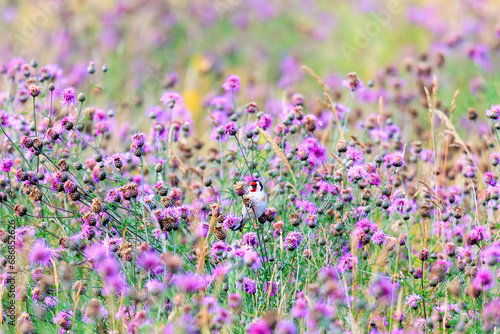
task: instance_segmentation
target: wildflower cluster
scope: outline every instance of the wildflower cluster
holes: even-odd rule
[[[198,64],[200,73],[215,73],[210,93],[198,100],[179,85],[184,80],[169,72],[159,94],[148,91],[135,106],[141,122],[127,123],[127,109],[115,102],[103,103],[98,96],[112,85],[104,79],[114,66],[98,68],[92,61],[77,81],[61,67],[13,57],[0,67],[7,84],[0,93],[0,211],[4,221],[13,222],[15,228],[0,227],[0,272],[3,318],[7,319],[9,282],[14,280],[15,325],[2,321],[2,326],[25,333],[68,333],[94,331],[101,333],[362,333],[496,332],[500,326],[500,249],[498,215],[500,196],[500,125],[498,121],[499,105],[485,106],[480,95],[474,110],[460,111],[458,90],[449,102],[440,89],[441,72],[447,53],[465,62],[456,52],[462,41],[453,40],[441,46],[443,52],[426,54],[377,72],[376,81],[365,81],[353,71],[324,79],[292,59],[285,59],[275,85],[286,91],[256,93],[255,82],[242,73],[220,77],[222,72],[206,59]],[[491,69],[487,48],[476,45],[467,49],[466,57],[482,69]],[[193,100],[201,103],[201,121],[194,114]],[[114,15],[124,15],[133,9],[124,4]],[[425,25],[424,15],[414,14],[411,19]],[[297,88],[299,82],[314,88],[303,91]],[[12,260],[6,256],[13,247],[16,254]]]

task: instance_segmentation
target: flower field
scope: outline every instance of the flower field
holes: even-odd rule
[[[500,177],[500,47],[499,2],[491,0],[466,0],[459,3],[406,0],[332,2],[319,0],[264,1],[222,0],[165,1],[139,0],[102,1],[22,0],[0,4],[4,37],[0,42],[0,288],[1,333],[280,333],[498,333],[500,328]]]

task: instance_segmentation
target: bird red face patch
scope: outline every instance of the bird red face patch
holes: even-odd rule
[[[251,182],[250,184],[251,188],[251,192],[256,192],[257,188],[257,182]]]

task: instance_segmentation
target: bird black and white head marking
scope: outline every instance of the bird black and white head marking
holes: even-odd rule
[[[259,180],[255,180],[250,183],[250,191],[253,192],[259,192],[263,190],[263,186],[262,184]]]

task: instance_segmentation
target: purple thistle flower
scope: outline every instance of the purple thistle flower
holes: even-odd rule
[[[485,239],[487,239],[489,236],[485,226],[479,225],[474,227],[473,227],[466,237],[467,243],[470,245],[474,245]]]
[[[394,302],[397,298],[397,292],[399,288],[399,284],[396,282],[393,283],[390,278],[383,277],[378,279],[378,280],[371,284],[370,288],[371,294],[375,297],[380,301],[386,303],[390,303]]]
[[[14,164],[13,160],[9,158],[5,158],[0,161],[0,170],[6,173],[10,172],[10,171]]]
[[[366,169],[363,165],[355,165],[348,169],[347,174],[348,177],[351,182],[358,181],[359,181],[367,177],[368,173]]]
[[[373,243],[377,244],[378,245],[382,245],[386,243],[389,237],[381,230],[378,230],[373,234],[371,239]]]
[[[364,155],[362,151],[351,146],[349,147],[348,147],[346,152],[345,153],[346,157],[354,162],[358,162],[364,160]]]
[[[65,182],[63,186],[64,186],[64,190],[66,194],[70,194],[76,192],[77,188],[77,186],[70,180],[69,180]]]
[[[63,128],[67,128],[65,127],[75,123],[76,121],[76,116],[72,115],[70,115],[61,119],[60,124],[62,129]]]
[[[494,284],[494,282],[493,275],[491,271],[487,269],[483,269],[479,271],[478,271],[476,275],[473,280],[473,284],[477,285],[476,286],[485,290],[489,290]]]
[[[225,91],[230,92],[238,92],[240,89],[240,80],[239,76],[232,74],[233,75],[229,75],[226,81],[222,86]]]
[[[213,243],[211,248],[211,252],[212,256],[214,259],[219,259],[221,255],[222,257],[223,252],[228,250],[230,249],[228,246],[224,241],[218,241],[214,243]]]
[[[182,96],[177,92],[171,91],[167,91],[161,96],[160,100],[164,106],[169,106],[169,108],[173,108],[175,105],[182,104],[183,102]]]
[[[116,153],[110,156],[105,159],[105,165],[108,166],[112,164],[118,168],[121,168],[128,160],[130,156],[128,153]]]
[[[422,299],[419,295],[413,294],[408,296],[407,296],[404,302],[405,305],[410,307],[414,309],[417,309],[419,304]]]
[[[151,295],[156,295],[162,292],[167,287],[163,283],[155,279],[151,279],[146,282],[145,286],[149,293],[153,294]]]
[[[252,247],[259,244],[257,236],[258,235],[254,232],[250,232],[248,233],[247,233],[242,236],[242,240],[243,244],[247,245]]]
[[[44,306],[45,306],[49,309],[54,309],[60,301],[57,297],[53,296],[46,296],[44,300]]]
[[[299,245],[300,245],[302,241],[302,237],[301,233],[296,231],[291,231],[293,232],[289,232],[285,239],[284,244],[284,245],[287,249],[291,251],[297,249]]]
[[[390,137],[389,136],[385,131],[378,129],[374,129],[369,132],[372,139],[378,139],[382,141],[386,140]]]
[[[209,226],[210,225],[206,222],[200,222],[196,227],[195,231],[198,236],[202,238],[206,238],[208,234]]]
[[[247,332],[249,334],[270,334],[273,332],[272,331],[267,322],[261,319],[257,319],[248,327]]]
[[[314,215],[318,213],[318,207],[313,203],[305,199],[301,201],[302,200],[297,199],[294,204],[298,206],[296,207],[311,215]]]
[[[298,330],[295,324],[291,321],[283,320],[278,323],[276,327],[276,334],[298,334]]]
[[[486,110],[486,116],[491,119],[495,120],[498,119],[500,111],[500,105],[492,105],[491,108]]]
[[[253,280],[247,277],[246,276],[243,280],[243,281],[241,284],[241,289],[245,292],[249,294],[255,294],[257,289],[256,282]]]
[[[256,271],[261,267],[262,263],[260,257],[256,251],[250,248],[246,248],[245,250],[244,248],[243,260],[246,266],[251,268],[252,270]]]
[[[238,130],[239,129],[237,124],[234,122],[229,122],[224,126],[224,130],[226,135],[233,136],[237,134]]]
[[[312,214],[308,214],[305,220],[305,224],[311,228],[313,228],[317,226],[317,215]]]
[[[476,169],[474,165],[465,165],[462,170],[462,174],[467,178],[473,178],[475,177]]]
[[[309,312],[308,302],[303,296],[303,292],[299,292],[297,295],[297,300],[294,307],[292,309],[292,316],[295,318],[302,318],[306,317]]]
[[[185,293],[190,293],[200,291],[206,288],[206,282],[204,278],[198,275],[190,273],[187,273],[182,275],[176,275],[173,280],[174,285],[176,285],[178,289]]]
[[[55,257],[55,251],[46,245],[45,241],[41,239],[37,239],[34,243],[28,255],[28,261],[31,265],[36,264],[43,266],[47,266],[51,263],[51,259]]]
[[[481,255],[486,262],[487,263],[492,266],[497,264],[500,260],[500,245],[496,244],[495,244],[483,250],[483,251]]]
[[[70,86],[67,87],[62,90],[62,95],[61,106],[70,105],[76,104],[76,89]]]
[[[213,319],[213,322],[223,325],[230,324],[234,321],[233,320],[230,312],[224,308],[220,307],[219,306],[216,310],[215,315]]]
[[[351,253],[349,252],[343,256],[339,259],[338,268],[342,273],[345,273],[347,271],[352,270],[354,263],[357,263],[358,261],[357,257],[353,257]]]
[[[58,325],[64,330],[68,331],[70,330],[72,325],[71,320],[73,317],[73,312],[71,309],[67,310],[57,312],[56,316],[52,318],[53,323]]]
[[[267,130],[272,124],[272,119],[271,115],[267,114],[264,114],[258,119],[257,124],[258,126],[264,130]]]
[[[405,318],[404,313],[400,311],[397,311],[397,309],[394,313],[393,318],[399,322],[403,322]]]
[[[416,328],[423,329],[421,330],[425,329],[426,325],[426,320],[423,318],[419,318],[417,319],[416,319],[414,323],[414,327]]]
[[[233,214],[227,214],[223,223],[225,230],[231,230],[240,224],[242,218]]]
[[[381,176],[377,173],[369,173],[366,178],[367,181],[370,185],[379,186],[381,182]]]
[[[399,197],[395,199],[394,200],[390,205],[388,209],[388,213],[397,212],[401,214],[407,213],[406,212],[407,209],[410,205],[407,199],[403,197]]]
[[[496,176],[491,172],[485,172],[483,175],[483,181],[487,184],[491,186],[493,186],[497,183]]]
[[[162,263],[157,253],[153,251],[149,250],[151,251],[146,251],[141,253],[141,254],[137,260],[137,264],[142,267],[145,271],[150,272],[154,274],[159,274],[163,272],[164,268]]]
[[[400,167],[404,166],[404,156],[402,152],[395,152],[387,154],[384,158],[384,165],[388,168],[391,166],[396,167]]]
[[[105,202],[110,203],[116,202],[120,202],[121,198],[120,192],[117,190],[113,189],[109,191],[108,192],[104,200]]]
[[[132,140],[132,144],[136,146],[137,147],[142,147],[145,143],[145,137],[143,133],[139,132],[131,136]]]
[[[231,101],[229,100],[231,99],[226,96],[215,96],[210,100],[209,105],[213,106],[216,110],[223,111],[225,115],[227,111],[228,113],[232,108]]]
[[[268,292],[270,296],[274,296],[277,295],[278,291],[278,285],[274,280],[271,284],[271,281],[268,281],[264,283],[264,291],[267,296]],[[271,289],[271,290],[269,293],[268,290]]]
[[[492,152],[494,153],[491,153],[489,160],[492,165],[495,166],[499,164],[500,164],[500,153],[496,152]]]

